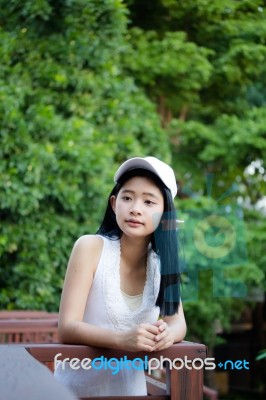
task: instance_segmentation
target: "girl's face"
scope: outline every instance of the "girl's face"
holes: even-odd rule
[[[116,196],[112,196],[110,200],[113,209],[116,215],[117,224],[124,234],[131,237],[146,237],[152,234],[158,226],[160,222],[164,209],[164,201],[163,196],[160,190],[153,181],[145,177],[133,177],[124,184]]]

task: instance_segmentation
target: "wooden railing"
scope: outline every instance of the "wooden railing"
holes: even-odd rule
[[[185,358],[199,365],[206,357],[206,346],[197,343],[185,342],[179,343],[164,351],[146,354],[142,353],[130,353],[86,346],[68,345],[58,344],[58,314],[41,311],[0,311],[0,400],[15,400],[19,399],[26,400],[59,400],[76,399],[76,397],[60,384],[54,378],[42,364],[53,371],[55,354],[62,353],[61,359],[66,358],[95,358],[101,356],[108,358],[114,357],[120,358],[126,355],[128,359],[132,359],[146,356],[157,359],[162,356],[171,360],[180,359],[179,365]],[[218,395],[216,391],[203,385],[203,369],[188,369],[184,367],[178,370],[169,368],[167,364],[164,370],[166,377],[162,383],[150,376],[146,375],[149,399],[201,400],[203,396],[210,400],[218,400]],[[44,389],[44,382],[50,386]],[[35,387],[34,396],[30,391]],[[32,376],[29,383],[28,376]],[[5,396],[1,393],[5,389]],[[139,395],[138,400],[143,399]]]
[[[166,383],[159,382],[147,375],[147,380],[148,396],[128,396],[119,397],[127,400],[131,399],[142,400],[146,399],[159,400],[201,400],[203,397],[203,374],[204,368],[197,369],[203,362],[206,357],[206,345],[194,343],[184,341],[184,342],[176,344],[165,350],[160,352],[146,353],[139,352],[135,353],[87,346],[55,344],[30,344],[32,343],[5,345],[0,345],[0,382],[2,394],[1,399],[10,400],[42,400],[46,399],[59,400],[72,400],[77,398],[56,380],[47,368],[40,364],[42,363],[53,362],[56,355],[61,352],[60,359],[68,358],[72,359],[77,358],[81,360],[85,358],[93,359],[103,356],[109,359],[113,357],[120,359],[125,356],[130,359],[147,357],[160,359],[160,355],[171,360],[166,365]],[[190,360],[196,368],[189,369],[181,365],[185,359]],[[91,397],[87,400],[114,399],[118,397]],[[175,360],[175,366],[181,369],[170,368],[171,361]]]

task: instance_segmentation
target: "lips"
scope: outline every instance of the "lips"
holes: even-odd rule
[[[144,225],[141,221],[134,219],[127,219],[126,222],[136,225]]]

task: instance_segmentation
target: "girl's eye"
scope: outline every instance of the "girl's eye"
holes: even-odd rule
[[[156,204],[150,200],[146,200],[145,203],[149,205]]]
[[[123,200],[128,201],[131,199],[129,196],[126,196],[122,197]]]

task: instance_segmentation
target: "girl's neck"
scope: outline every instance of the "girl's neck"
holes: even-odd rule
[[[120,240],[121,246],[121,255],[122,259],[126,262],[127,265],[137,266],[141,266],[144,262],[146,264],[147,255],[148,249],[148,245],[150,241],[149,237],[145,238],[133,239],[127,236],[123,235],[122,236]]]

